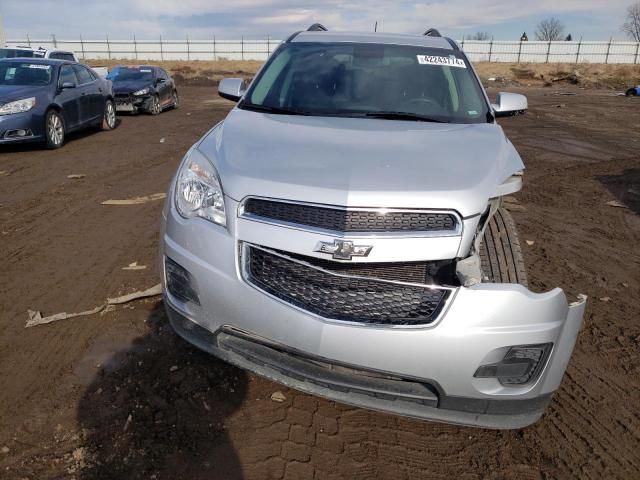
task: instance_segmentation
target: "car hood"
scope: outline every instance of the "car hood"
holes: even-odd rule
[[[0,85],[0,104],[4,104],[10,102],[27,98],[40,96],[48,91],[49,86],[18,86]]]
[[[132,93],[141,89],[146,88],[152,89],[153,88],[151,83],[147,81],[120,81],[116,82],[112,80],[113,84],[113,89],[114,93]]]
[[[497,124],[443,124],[375,119],[274,115],[236,109],[202,140],[198,147],[214,164],[218,171],[226,194],[238,201],[249,195],[345,206],[448,209],[455,209],[465,217],[484,212],[488,200],[505,180],[524,167],[518,154]]]

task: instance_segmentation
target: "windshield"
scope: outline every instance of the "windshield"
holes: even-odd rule
[[[154,77],[152,69],[143,67],[138,68],[134,67],[116,67],[105,77],[115,83],[123,81],[141,81],[152,82]]]
[[[33,64],[22,62],[4,61],[0,63],[0,85],[25,86],[36,86],[47,85],[51,82],[52,74],[52,68],[50,65],[38,64]]]
[[[282,46],[270,60],[252,86],[240,107],[274,113],[289,113],[326,116],[367,116],[389,119],[438,121],[456,123],[482,123],[491,118],[486,100],[470,65],[461,52],[415,46],[349,43],[294,43]]]
[[[0,59],[5,58],[24,58],[33,57],[34,55],[33,51],[24,49],[14,49],[4,48],[0,50]]]

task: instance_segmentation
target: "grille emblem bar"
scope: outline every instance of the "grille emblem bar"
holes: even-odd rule
[[[359,257],[367,257],[372,249],[374,247],[370,246],[356,245],[351,241],[340,240],[336,239],[333,243],[323,242],[319,242],[314,250],[316,252],[330,254],[337,260],[351,260],[354,256]]]

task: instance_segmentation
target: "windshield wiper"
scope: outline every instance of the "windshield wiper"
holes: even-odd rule
[[[265,105],[259,105],[251,103],[244,102],[239,105],[240,108],[252,111],[268,113],[276,114],[289,115],[311,115],[310,113],[302,110],[289,109],[285,108]]]
[[[417,121],[439,123],[451,123],[447,120],[445,120],[413,113],[408,112],[390,111],[380,111],[376,112],[369,112],[365,113],[366,117],[394,120],[404,120]]]

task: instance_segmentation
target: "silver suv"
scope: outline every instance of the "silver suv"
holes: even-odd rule
[[[357,406],[450,423],[495,428],[519,428],[537,421],[562,379],[582,322],[586,296],[570,304],[560,288],[541,294],[528,291],[523,259],[513,220],[502,206],[502,198],[521,189],[523,162],[495,118],[527,110],[527,99],[521,95],[501,94],[492,106],[469,60],[455,42],[431,30],[425,36],[331,33],[316,25],[283,41],[247,88],[241,79],[225,79],[219,86],[220,95],[239,104],[187,152],[171,185],[163,214],[161,252],[165,301],[172,327],[188,341],[226,361],[296,389]]]

